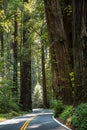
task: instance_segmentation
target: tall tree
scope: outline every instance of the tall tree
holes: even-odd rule
[[[17,14],[15,11],[14,18],[14,36],[13,49],[13,56],[14,60],[13,69],[13,79],[14,93],[17,97],[18,95],[18,42],[17,38],[18,34],[18,27],[17,18]]]
[[[0,22],[1,23],[0,26],[0,36],[1,48],[1,55],[3,58],[4,52],[4,30],[2,24],[5,18],[4,14],[3,5],[4,7],[2,0],[0,3],[0,16],[1,14],[0,19],[1,19]]]
[[[4,39],[3,34],[3,30],[2,28],[0,34],[1,46],[1,55],[3,58],[4,52]]]
[[[43,92],[43,103],[45,107],[48,107],[47,94],[46,80],[46,74],[45,70],[46,72],[45,67],[45,59],[44,50],[44,46],[42,42],[42,48],[41,46],[42,54],[42,78]]]
[[[74,65],[75,81],[75,99],[74,104],[76,105],[82,102],[87,102],[87,75],[86,70],[87,72],[87,1],[85,0],[73,0],[73,46],[74,50],[73,54],[74,58]]]
[[[53,78],[53,88],[56,100],[58,98],[62,98],[66,103],[70,103],[70,100],[69,100],[71,96],[70,91],[65,91],[69,89],[67,88],[72,85],[70,83],[69,73],[70,71],[69,66],[69,62],[68,64],[69,58],[68,47],[67,40],[64,28],[62,13],[60,3],[60,1],[56,0],[44,0],[46,12],[47,23],[48,27],[48,33],[50,46],[51,58],[52,62]],[[63,89],[64,88],[66,89]]]
[[[20,84],[21,82],[20,95],[20,103],[23,110],[28,110],[26,111],[32,110],[32,106],[31,91],[31,44],[29,40],[28,41],[29,34],[28,25],[27,25],[29,21],[30,17],[28,13],[24,11],[23,12],[23,24],[22,22],[23,26],[23,36],[22,47],[23,53],[22,53],[20,66],[21,68],[21,72],[19,73],[21,73],[20,77],[21,75]],[[24,2],[26,2],[25,0]]]

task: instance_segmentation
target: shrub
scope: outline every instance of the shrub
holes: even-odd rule
[[[19,110],[19,106],[14,102],[10,100],[11,101],[6,100],[1,102],[0,103],[0,113],[7,113],[13,110],[14,111],[18,112]]]
[[[60,115],[60,119],[63,119],[65,121],[72,115],[73,107],[74,106],[66,106],[64,110]]]
[[[19,112],[19,107],[17,103],[15,102],[11,102],[13,101],[9,102],[9,110],[12,110],[16,112]]]
[[[18,116],[19,114],[15,111],[11,111],[9,114],[10,117]]]
[[[53,108],[54,108],[58,100],[54,99],[50,101],[50,107]]]
[[[56,117],[60,116],[58,115],[61,114],[62,110],[63,112],[64,106],[62,102],[62,100],[61,102],[60,100],[56,102],[54,108],[54,116]]]
[[[83,103],[85,104],[81,104],[76,107],[73,114],[72,121],[72,125],[78,130],[87,130],[87,103]]]

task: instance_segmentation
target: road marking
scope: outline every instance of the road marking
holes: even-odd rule
[[[26,129],[30,122],[32,120],[38,116],[42,115],[43,112],[44,114],[44,109],[41,113],[37,114],[36,115],[32,117],[27,119],[20,129],[21,130],[26,130]]]
[[[27,119],[23,125],[20,129],[21,130],[26,130],[27,127],[31,120],[32,120],[41,114],[37,114],[37,115]]]
[[[62,126],[68,130],[73,130],[69,128],[60,122],[53,117],[55,116],[52,116],[53,120],[55,121]]]

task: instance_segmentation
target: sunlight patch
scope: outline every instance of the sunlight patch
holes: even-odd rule
[[[30,128],[37,128],[41,126],[40,124],[36,125],[38,124],[31,126],[27,127]]]

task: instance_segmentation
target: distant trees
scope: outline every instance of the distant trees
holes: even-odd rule
[[[29,44],[28,36],[29,34],[28,32],[27,19],[29,20],[30,17],[27,17],[27,11],[25,14],[24,9],[24,4],[19,0],[18,1],[6,1],[6,3],[2,2],[1,1],[0,6],[3,8],[0,8],[0,17],[4,18],[1,20],[0,21],[0,43],[1,47],[0,52],[1,50],[1,56],[3,60],[0,59],[0,64],[2,64],[1,71],[3,70],[3,72],[0,72],[0,87],[2,86],[0,93],[2,93],[2,88],[5,89],[7,89],[8,87],[6,86],[9,86],[8,92],[9,91],[10,98],[11,98],[18,103],[20,102],[23,110],[30,110],[32,109],[31,96],[31,43]],[[21,15],[21,8],[23,8],[23,15]],[[20,84],[21,86],[21,91],[20,88]],[[22,22],[23,20],[23,24]],[[20,62],[21,60],[21,64]],[[20,96],[20,100],[19,98]],[[23,69],[20,69],[21,68]]]
[[[37,83],[32,94],[32,95],[33,108],[39,108],[43,107],[43,99],[42,88],[38,82]]]

